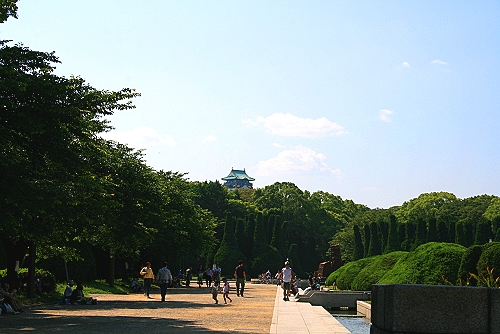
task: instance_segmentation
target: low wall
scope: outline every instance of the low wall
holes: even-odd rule
[[[357,301],[357,313],[363,315],[370,323],[371,321],[371,304],[361,301]]]
[[[328,310],[335,308],[342,308],[347,307],[354,310],[357,306],[356,304],[357,300],[370,300],[370,293],[361,291],[345,292],[326,291],[310,290],[307,294],[301,295],[298,299],[299,302],[308,302],[312,305],[317,306],[322,306]]]
[[[487,333],[500,334],[500,289],[491,288],[442,286],[416,285],[372,285],[372,315],[371,320],[372,324],[370,334],[394,334],[398,333],[419,334],[483,334]]]

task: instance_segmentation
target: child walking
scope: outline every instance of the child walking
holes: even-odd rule
[[[212,297],[215,301],[215,304],[218,304],[218,299],[219,285],[219,281],[214,281],[212,286],[211,289]]]
[[[230,285],[226,278],[223,278],[223,282],[224,284],[223,289],[223,293],[224,303],[227,304],[226,298],[229,299],[230,302],[232,302],[232,300],[229,296],[229,289]]]

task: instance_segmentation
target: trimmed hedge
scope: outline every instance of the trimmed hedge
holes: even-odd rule
[[[483,246],[483,250],[479,259],[477,263],[477,272],[481,275],[487,275],[487,268],[493,269],[493,275],[495,279],[500,276],[500,245],[499,241],[494,243],[488,243]]]
[[[365,266],[369,265],[373,258],[365,258],[357,261],[347,263],[329,275],[329,276],[325,282],[326,285],[331,285],[335,284],[339,289],[344,290],[350,290],[352,282],[357,275]]]
[[[380,255],[370,258],[371,262],[362,269],[359,273],[353,280],[351,286],[352,290],[363,291],[371,290],[371,286],[379,281],[388,271],[392,269],[397,262],[401,259],[404,259],[408,254],[408,252],[399,251],[395,251],[384,255]]]
[[[421,245],[397,262],[392,269],[385,274],[378,282],[380,284],[421,284],[442,285],[447,284],[442,277],[446,278],[451,282],[456,282],[462,257],[466,249],[465,247],[457,244],[432,242]]]

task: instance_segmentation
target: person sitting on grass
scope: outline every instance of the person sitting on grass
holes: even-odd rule
[[[19,305],[18,301],[16,297],[17,290],[14,289],[10,290],[10,287],[8,283],[4,283],[4,289],[0,289],[0,294],[3,299],[3,303],[5,304],[9,304],[12,308],[14,314],[18,314],[22,311]]]
[[[134,278],[131,283],[130,286],[131,293],[132,292],[141,292],[142,290],[140,283],[139,283],[137,278]]]
[[[69,280],[64,292],[64,302],[65,304],[69,304],[73,291],[74,282],[71,280]]]
[[[85,302],[83,290],[83,286],[81,282],[78,282],[76,287],[73,291],[70,297],[70,303],[74,305],[75,304],[85,304]]]

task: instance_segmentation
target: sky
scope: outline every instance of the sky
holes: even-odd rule
[[[258,189],[277,182],[292,182],[302,190],[327,192],[372,208],[390,208],[429,192],[447,191],[462,199],[482,194],[500,195],[500,1],[416,1],[257,1],[19,0],[18,20],[11,18],[0,26],[0,40],[9,39],[38,51],[54,51],[60,60],[54,73],[63,76],[79,75],[96,89],[117,90],[127,87],[136,89],[142,95],[134,100],[137,109],[116,112],[109,120],[114,130],[102,136],[144,151],[146,163],[154,169],[186,173],[190,181],[220,181],[233,169],[245,169]]]

